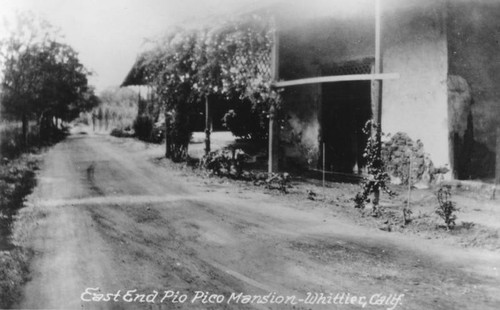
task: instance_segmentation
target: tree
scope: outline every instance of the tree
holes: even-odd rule
[[[259,125],[264,127],[271,102],[276,101],[278,97],[271,84],[270,56],[272,43],[272,30],[267,17],[252,16],[247,19],[228,22],[208,30],[194,30],[176,29],[159,42],[155,49],[141,55],[141,60],[148,84],[153,87],[165,108],[167,133],[166,156],[176,160],[181,160],[187,155],[187,147],[193,126],[191,117],[199,108],[199,104],[205,103],[207,119],[206,123],[207,141],[206,151],[209,151],[209,102],[211,98],[239,98],[242,103],[251,105],[250,111],[256,116]]]
[[[36,61],[31,49],[28,49],[18,54],[16,58],[12,57],[5,62],[6,67],[1,86],[2,90],[0,100],[1,100],[2,116],[17,119],[21,119],[22,123],[23,139],[23,143],[27,145],[27,139],[28,123],[33,106],[33,104],[36,99],[30,90],[34,89],[37,82],[37,75],[32,73],[35,66]]]
[[[151,58],[147,70],[148,78],[152,87],[156,90],[157,96],[165,107],[167,117],[166,121],[167,131],[166,156],[175,161],[180,161],[185,159],[187,155],[187,150],[193,127],[192,120],[192,116],[194,112],[194,105],[199,101],[199,93],[195,90],[196,78],[196,73],[198,69],[194,51],[196,46],[197,38],[197,33],[188,31],[179,31],[166,37],[163,43],[158,45],[155,51],[149,54]]]
[[[252,15],[245,18],[241,18],[237,21],[229,21],[207,32],[204,38],[204,45],[205,57],[199,57],[201,64],[198,79],[201,85],[205,85],[205,93],[212,95],[221,95],[236,104],[224,117],[226,126],[237,136],[259,140],[267,137],[267,120],[270,103],[278,97],[272,87],[270,60],[272,45],[272,29],[269,16]]]
[[[28,122],[31,116],[32,105],[35,98],[31,97],[30,91],[37,82],[37,76],[28,72],[33,72],[36,65],[34,54],[36,49],[44,45],[49,41],[59,37],[58,30],[44,20],[36,18],[33,13],[29,12],[18,13],[15,18],[14,25],[5,24],[11,35],[0,41],[0,75],[2,82],[0,95],[2,117],[11,119],[22,120],[23,136],[23,141],[26,146],[27,140]]]
[[[34,20],[20,15],[19,22],[21,26],[26,26],[28,30],[24,31],[13,32],[10,38],[2,42],[2,69],[3,77],[1,85],[2,94],[1,99],[2,115],[6,115],[14,119],[22,120],[24,142],[26,142],[28,120],[35,118],[40,126],[40,138],[44,131],[53,128],[52,121],[53,117],[68,121],[77,117],[80,111],[89,110],[99,102],[88,84],[87,76],[90,74],[79,61],[77,53],[68,45],[57,41],[55,37],[51,32],[51,26],[47,23],[42,23],[43,37],[36,39],[37,35],[29,32],[33,30]]]

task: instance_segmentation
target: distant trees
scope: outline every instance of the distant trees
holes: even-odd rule
[[[127,127],[131,127],[136,116],[137,112],[138,94],[134,91],[128,88],[110,87],[101,92],[99,95],[99,104],[90,111],[93,119],[93,126],[98,125],[99,129],[110,130],[116,128],[121,130]]]
[[[90,73],[79,61],[77,53],[68,45],[58,41],[57,33],[46,21],[38,21],[28,14],[18,16],[18,27],[12,32],[10,37],[0,42],[2,78],[0,86],[0,104],[2,117],[22,121],[24,142],[26,143],[28,124],[29,120],[36,120],[39,125],[40,136],[54,127],[53,120],[58,119],[69,121],[77,117],[81,111],[89,110],[98,104],[98,99],[95,95],[93,88],[89,86],[87,77]]]

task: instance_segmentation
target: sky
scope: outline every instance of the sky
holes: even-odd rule
[[[0,0],[0,18],[11,23],[17,11],[31,11],[38,17],[45,19],[54,26],[60,28],[65,42],[73,47],[79,54],[80,61],[95,73],[90,78],[90,84],[96,87],[98,93],[108,87],[120,85],[133,64],[140,51],[145,49],[145,38],[153,38],[165,32],[173,25],[193,22],[229,9],[236,4],[236,0],[42,0]],[[6,29],[0,22],[0,37],[6,35]],[[253,0],[238,0],[238,5],[245,3],[252,5]]]
[[[279,0],[0,0],[0,18],[13,24],[16,12],[30,11],[37,17],[47,20],[51,24],[60,29],[66,43],[72,46],[79,54],[80,61],[90,70],[95,73],[90,77],[90,84],[96,87],[97,93],[109,87],[120,85],[140,52],[146,49],[145,39],[157,37],[174,25],[199,23],[204,20],[218,16],[224,16],[261,6]],[[302,2],[306,7],[310,7],[312,2],[317,2],[320,11],[341,10],[355,12],[372,0],[289,0],[291,4]],[[0,39],[7,34],[1,22],[0,27]],[[352,4],[360,1],[362,6]]]

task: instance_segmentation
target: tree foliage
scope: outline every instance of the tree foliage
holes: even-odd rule
[[[69,121],[77,117],[82,110],[88,110],[97,104],[98,100],[88,82],[87,78],[90,73],[79,61],[77,53],[68,45],[60,42],[56,32],[47,22],[35,20],[31,14],[21,14],[18,18],[18,27],[12,32],[10,37],[0,42],[2,74],[0,102],[3,116],[23,121],[23,129],[30,119],[36,119],[40,124],[40,129],[51,127],[51,122],[54,117],[65,121]]]
[[[187,155],[187,149],[193,126],[193,114],[196,110],[196,105],[202,103],[207,96],[245,99],[244,103],[251,105],[251,109],[257,114],[266,117],[271,100],[275,100],[277,96],[271,86],[270,56],[272,43],[272,29],[265,17],[252,16],[242,20],[227,22],[209,29],[177,29],[168,35],[152,50],[145,54],[147,78],[148,82],[156,91],[170,118],[170,130],[169,135],[172,147],[171,152],[173,160],[181,160]]]
[[[268,110],[264,103],[253,104],[246,99],[235,103],[233,108],[226,112],[222,119],[224,126],[230,130],[234,136],[244,139],[256,141],[264,141],[268,135],[268,125],[267,120]]]

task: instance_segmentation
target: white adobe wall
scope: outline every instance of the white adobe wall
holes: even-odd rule
[[[443,3],[439,1],[418,1],[418,5],[407,5],[401,8],[394,0],[381,2],[386,6],[383,15],[382,35],[383,59],[383,71],[387,73],[395,72],[400,74],[400,79],[384,81],[383,86],[382,129],[385,133],[405,132],[414,140],[420,139],[423,143],[425,151],[430,154],[431,159],[436,167],[449,166],[450,161],[448,135],[447,79],[448,71],[448,55],[443,12]]]

